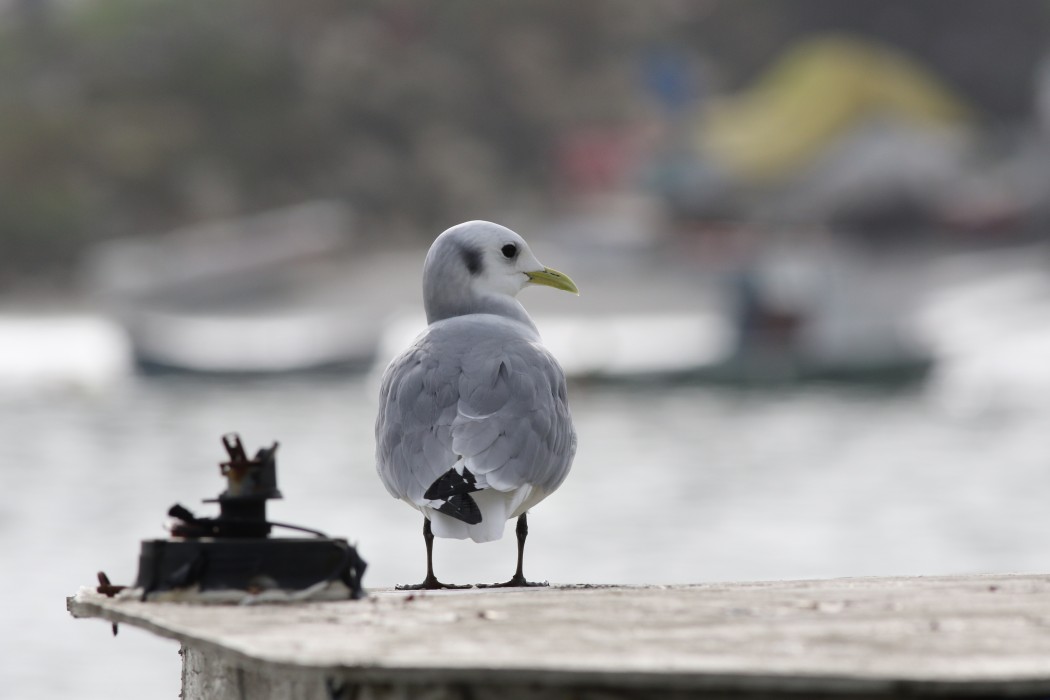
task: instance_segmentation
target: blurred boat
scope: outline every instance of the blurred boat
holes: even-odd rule
[[[238,219],[208,223],[155,236],[107,242],[94,250],[85,265],[88,287],[125,329],[138,367],[145,372],[188,372],[214,374],[262,374],[309,371],[369,365],[374,349],[378,320],[347,312],[338,294],[338,285],[326,266],[347,251],[351,226],[349,211],[336,203],[321,201]]]
[[[899,352],[881,357],[858,358],[849,356],[827,357],[800,355],[761,354],[733,355],[717,361],[688,368],[656,371],[603,374],[581,378],[628,383],[705,384],[739,387],[772,387],[806,383],[814,383],[880,387],[890,387],[907,385],[925,380],[934,365],[933,359],[927,354],[915,350],[903,349]]]
[[[129,312],[124,319],[139,370],[147,374],[192,373],[219,375],[246,375],[355,370],[367,366],[372,356],[373,343],[337,313],[323,310],[276,308],[247,313],[196,313],[192,311],[139,308]]]
[[[769,247],[750,258],[705,295],[718,300],[701,312],[680,313],[674,317],[646,315],[580,319],[560,329],[543,331],[551,348],[563,344],[559,357],[568,358],[570,374],[590,381],[701,383],[743,386],[774,386],[806,382],[824,382],[876,385],[901,385],[923,380],[933,365],[933,357],[913,329],[905,301],[910,294],[900,269],[868,270],[841,251],[796,245],[791,251]],[[590,359],[574,357],[580,347],[591,348]],[[587,336],[601,338],[600,343],[587,342]],[[563,343],[557,335],[569,335]]]

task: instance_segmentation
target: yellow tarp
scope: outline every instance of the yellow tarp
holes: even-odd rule
[[[831,36],[805,41],[788,52],[748,90],[712,103],[701,124],[700,145],[706,155],[714,158],[736,175],[745,180],[774,180],[813,157],[831,140],[859,120],[878,113],[889,113],[915,122],[956,123],[969,120],[969,109],[938,79],[899,52],[854,38]]]

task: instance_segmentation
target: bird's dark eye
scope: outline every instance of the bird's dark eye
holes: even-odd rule
[[[518,250],[516,245],[512,244],[507,244],[502,247],[501,251],[505,258],[509,259],[513,258],[517,254]]]

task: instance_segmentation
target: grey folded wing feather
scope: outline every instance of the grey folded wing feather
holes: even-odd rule
[[[377,464],[381,478],[392,495],[420,504],[427,488],[462,457],[480,485],[506,492],[527,484],[549,493],[558,487],[568,472],[577,444],[567,403],[564,374],[556,361],[543,346],[529,338],[496,333],[478,340],[467,334],[428,332],[388,367],[382,382],[377,430]]]
[[[376,425],[376,461],[380,478],[391,495],[418,503],[429,485],[452,465],[451,426],[457,413],[459,365],[448,361],[439,364],[425,336],[389,364],[383,376],[380,389],[380,404]]]

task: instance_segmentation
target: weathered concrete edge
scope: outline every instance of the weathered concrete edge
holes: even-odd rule
[[[785,674],[657,672],[590,670],[471,667],[443,668],[428,667],[316,665],[265,660],[188,633],[177,632],[96,603],[71,596],[66,599],[68,612],[75,618],[96,618],[141,629],[207,653],[225,657],[231,664],[254,672],[288,674],[295,677],[322,675],[333,681],[358,685],[381,684],[416,686],[435,684],[478,684],[550,687],[658,689],[670,691],[726,691],[750,693],[813,693],[825,695],[919,696],[950,697],[1015,697],[1050,696],[1050,678],[997,680],[953,680],[920,678],[892,679],[880,677]]]

